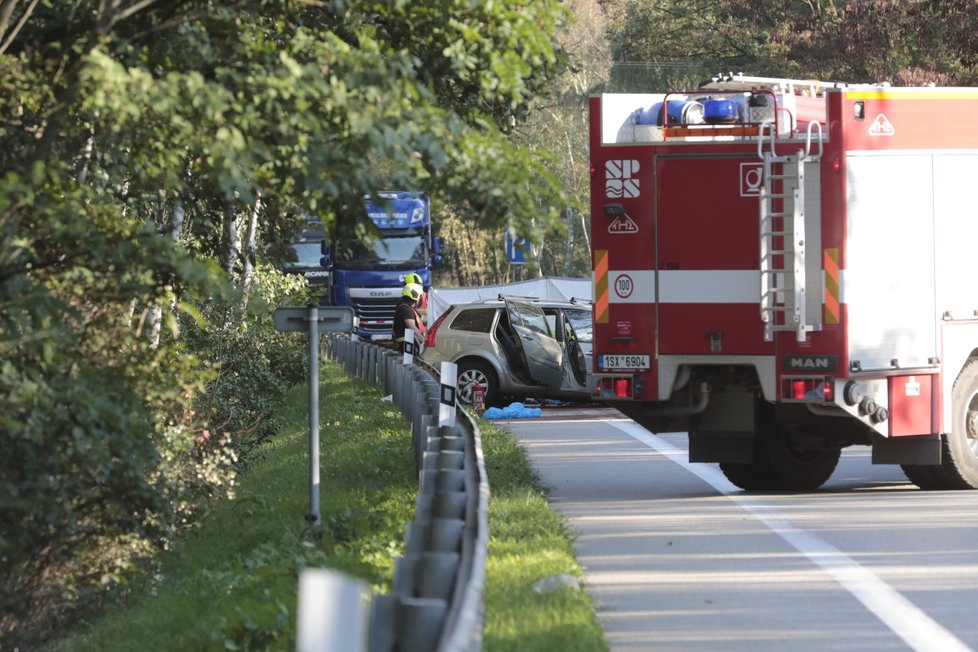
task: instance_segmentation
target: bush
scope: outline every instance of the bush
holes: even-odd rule
[[[236,293],[210,302],[201,312],[203,322],[188,321],[185,330],[185,340],[190,349],[208,360],[216,372],[193,406],[198,418],[209,425],[202,444],[205,449],[212,443],[229,444],[234,451],[239,469],[248,464],[252,451],[282,426],[274,417],[290,387],[305,378],[308,358],[306,340],[301,334],[280,333],[274,329],[272,314],[276,306],[303,305],[307,298],[308,286],[302,277],[282,274],[274,269],[261,267],[256,272],[253,289],[243,310],[239,309],[243,297]]]
[[[271,317],[272,306],[305,300],[305,279],[288,278],[268,268],[258,272],[250,299],[240,310],[241,297],[213,285],[215,299],[202,310],[163,311],[171,326],[156,343],[141,326],[154,305],[179,306],[167,292],[124,301],[105,299],[110,282],[91,272],[83,282],[73,282],[71,273],[43,282],[19,274],[0,280],[0,451],[0,521],[18,526],[0,531],[0,647],[33,646],[78,614],[78,606],[90,603],[102,591],[117,584],[137,560],[167,545],[177,531],[193,521],[218,493],[232,493],[236,475],[258,445],[280,427],[274,417],[289,387],[304,377],[306,348],[299,339],[275,332]],[[104,300],[88,302],[75,298],[94,292]]]

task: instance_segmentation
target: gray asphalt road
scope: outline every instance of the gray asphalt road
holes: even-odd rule
[[[833,478],[820,492],[805,494],[746,494],[727,482],[715,465],[687,464],[685,434],[655,436],[622,417],[602,420],[528,419],[505,424],[525,443],[531,462],[551,491],[551,500],[577,534],[576,553],[584,568],[585,589],[596,599],[612,650],[786,650],[925,651],[978,650],[978,492],[921,492],[908,483],[898,467],[871,465],[869,448],[847,450]]]

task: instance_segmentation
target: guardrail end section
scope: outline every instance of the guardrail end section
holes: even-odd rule
[[[297,616],[296,649],[300,652],[326,652],[336,650],[348,650],[352,652],[367,652],[368,647],[370,620],[370,588],[363,582],[336,571],[326,569],[308,568],[300,573]]]

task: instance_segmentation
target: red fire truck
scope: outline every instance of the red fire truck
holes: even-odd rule
[[[606,95],[590,98],[590,127],[595,398],[611,404],[653,432],[688,431],[690,462],[716,462],[730,481],[744,489],[815,489],[831,477],[844,446],[871,445],[873,463],[900,464],[911,482],[924,489],[978,488],[978,263],[972,244],[978,244],[978,89],[841,84],[733,75],[718,76],[693,91]]]

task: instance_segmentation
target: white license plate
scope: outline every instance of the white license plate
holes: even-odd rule
[[[393,339],[391,334],[374,334],[369,337],[373,341],[384,341]]]
[[[631,354],[598,355],[598,368],[608,370],[648,370],[650,367],[650,356],[646,354],[635,355]]]

